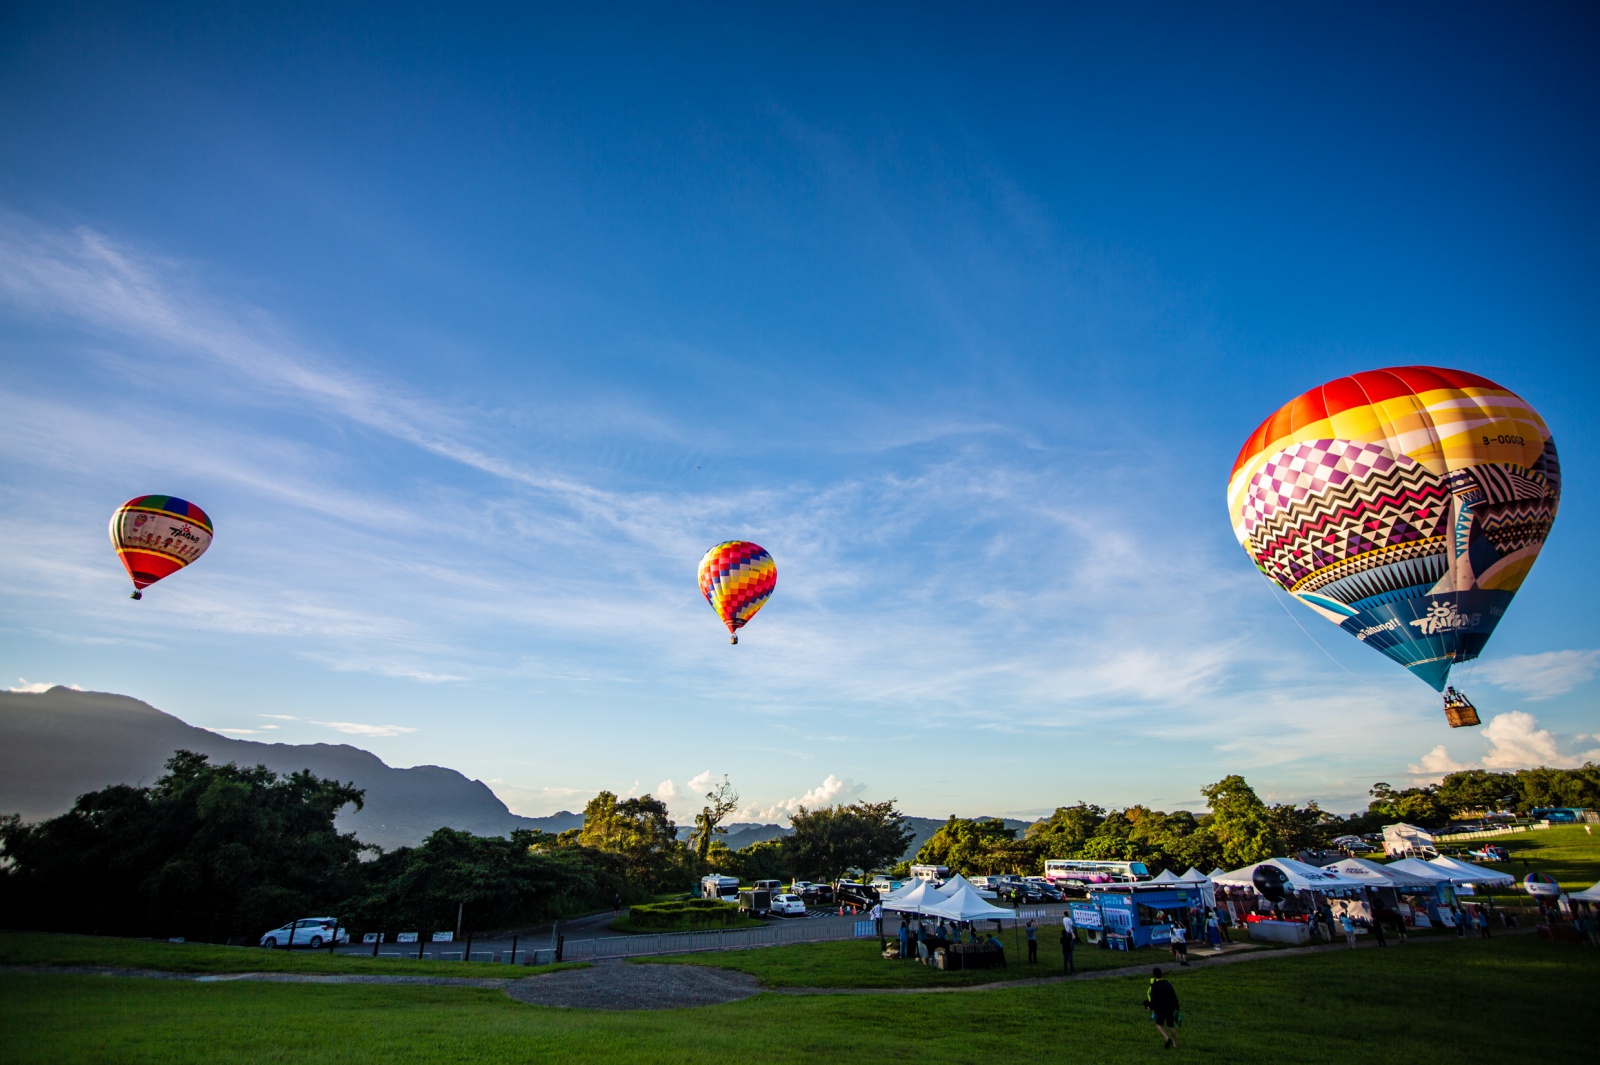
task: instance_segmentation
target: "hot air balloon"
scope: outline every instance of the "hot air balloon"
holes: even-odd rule
[[[747,624],[769,599],[776,585],[776,565],[771,555],[759,545],[744,541],[727,541],[709,549],[699,563],[698,574],[700,590],[729,630],[732,644],[738,644],[737,630]]]
[[[1551,529],[1560,497],[1560,468],[1551,434],[1539,415],[1516,394],[1481,376],[1451,369],[1411,366],[1357,373],[1317,387],[1285,404],[1250,435],[1233,468],[1226,497],[1236,536],[1262,573],[1304,604],[1446,694],[1446,716],[1452,728],[1480,723],[1472,703],[1448,684],[1451,666],[1478,656],[1525,578]]]
[[[115,511],[110,521],[110,536],[117,554],[136,586],[131,598],[141,599],[143,589],[185,567],[203,555],[214,537],[210,518],[196,505],[175,497],[163,495],[146,495],[130,500]]]

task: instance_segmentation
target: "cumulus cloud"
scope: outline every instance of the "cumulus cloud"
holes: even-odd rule
[[[419,731],[415,728],[392,725],[376,725],[359,723],[312,721],[313,724],[347,734],[368,737],[390,737]]]
[[[24,678],[18,677],[18,686],[5,688],[5,691],[12,693],[43,693],[55,687],[64,687],[77,691],[83,691],[81,687],[75,684],[65,685],[60,685],[48,682],[29,682]]]
[[[1436,746],[1417,762],[1408,766],[1409,772],[1421,780],[1437,780],[1449,773],[1472,769],[1507,771],[1544,766],[1569,766],[1600,759],[1600,749],[1577,751],[1570,749],[1559,736],[1540,726],[1534,715],[1521,711],[1512,711],[1495,715],[1484,728],[1480,738],[1486,743],[1486,750],[1481,760],[1462,763],[1456,760],[1442,744]],[[1581,734],[1570,738],[1574,744],[1597,740],[1595,736]]]
[[[814,809],[852,800],[865,792],[867,785],[829,774],[820,784],[804,793],[766,806],[759,803],[752,804],[739,812],[737,816],[742,820],[772,821],[787,818],[801,808]]]
[[[656,797],[665,801],[674,799],[678,796],[679,792],[677,787],[672,779],[666,779],[659,783],[654,793]]]
[[[714,786],[718,778],[708,769],[687,780],[686,786],[690,792],[703,793],[709,790]]]
[[[1476,671],[1476,675],[1494,685],[1520,694],[1532,701],[1539,701],[1563,694],[1592,679],[1600,669],[1600,650],[1562,650],[1510,657],[1482,664]]]

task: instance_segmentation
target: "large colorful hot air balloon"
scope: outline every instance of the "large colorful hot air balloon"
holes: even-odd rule
[[[110,521],[110,534],[113,546],[135,585],[132,599],[141,599],[143,589],[192,563],[208,549],[213,536],[212,522],[201,508],[182,499],[164,495],[146,495],[130,500],[115,511]]]
[[[1432,367],[1398,367],[1341,377],[1293,399],[1269,418],[1248,438],[1232,471],[1226,498],[1237,538],[1264,574],[1306,605],[1445,693],[1451,727],[1479,723],[1470,702],[1447,685],[1452,664],[1477,657],[1529,571],[1552,526],[1560,496],[1560,465],[1550,432],[1536,412],[1513,392],[1472,373]]]
[[[776,585],[776,565],[771,555],[759,545],[744,541],[726,541],[708,550],[699,563],[698,575],[700,590],[731,633],[730,644],[738,644],[738,632],[768,601]]]

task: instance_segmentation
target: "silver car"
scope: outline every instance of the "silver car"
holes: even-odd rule
[[[280,947],[290,948],[300,946],[318,949],[331,943],[346,944],[350,942],[348,931],[337,925],[337,919],[330,917],[313,917],[290,922],[261,936],[260,945],[270,949]]]

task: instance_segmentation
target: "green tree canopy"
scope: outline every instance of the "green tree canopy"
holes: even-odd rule
[[[832,880],[851,870],[866,872],[899,859],[914,834],[891,800],[879,803],[859,802],[811,810],[801,807],[790,817],[794,832],[781,840],[787,859],[786,864],[789,875]]]
[[[677,839],[676,828],[664,803],[648,795],[619,801],[610,791],[602,791],[584,807],[585,822],[576,839],[579,844],[602,852],[620,855],[625,861],[626,876],[632,882],[658,891],[684,886],[691,876],[686,864],[687,852]]]

